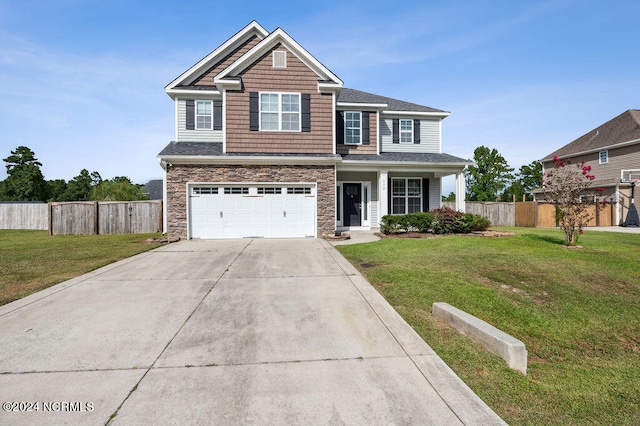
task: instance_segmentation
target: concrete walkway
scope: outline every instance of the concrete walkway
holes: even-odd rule
[[[183,241],[112,264],[0,308],[0,402],[19,403],[2,406],[0,424],[114,424],[346,424],[357,425],[396,424],[504,424],[433,352],[354,268],[326,240],[280,240]]]

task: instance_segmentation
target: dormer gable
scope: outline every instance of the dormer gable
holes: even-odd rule
[[[243,48],[249,50],[261,41],[265,39],[269,34],[259,23],[253,21],[221,45],[183,73],[165,87],[165,91],[172,97],[176,95],[201,90],[211,90],[218,91],[214,85],[213,78],[219,71],[221,66],[225,68],[229,65],[225,62],[231,60],[235,62],[234,54],[240,56],[244,56]],[[205,79],[207,74],[212,72],[216,73]]]
[[[245,54],[230,65],[213,78],[214,84],[218,87],[223,87],[230,90],[239,90],[242,86],[241,76],[243,71],[250,67],[257,61],[270,52],[277,46],[282,46],[287,53],[293,55],[318,76],[318,92],[323,93],[327,93],[339,91],[343,85],[343,81],[334,74],[283,30],[279,27]],[[286,66],[286,56],[274,55],[273,59],[274,63],[274,67],[279,67]]]

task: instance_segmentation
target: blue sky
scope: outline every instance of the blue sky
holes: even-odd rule
[[[118,0],[0,0],[0,158],[6,158],[17,146],[26,145],[36,152],[46,179],[72,179],[84,168],[97,171],[105,178],[127,176],[139,184],[162,175],[155,155],[174,137],[174,107],[163,87],[254,19],[270,32],[279,26],[343,80],[348,87],[450,111],[451,115],[443,122],[443,152],[469,159],[480,144],[497,149],[514,169],[542,157],[628,109],[640,109],[640,24],[640,4],[637,0],[609,1],[564,0],[546,1],[385,1],[221,2],[193,0],[189,2]],[[453,180],[445,180],[444,193],[453,190]],[[0,179],[6,178],[5,167],[0,168]]]

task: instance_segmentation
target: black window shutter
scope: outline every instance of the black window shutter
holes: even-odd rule
[[[186,100],[186,130],[195,130],[195,101],[193,100]]]
[[[311,132],[310,111],[310,94],[302,94],[301,97],[302,124],[301,128],[302,132]]]
[[[365,145],[369,145],[370,143],[370,113],[365,111],[366,112],[362,112],[362,144]]]
[[[429,179],[423,177],[422,182],[422,194],[423,200],[422,198],[423,210],[421,211],[425,212],[429,211]]]
[[[250,131],[259,131],[259,92],[250,92]]]
[[[220,100],[214,100],[213,103],[213,130],[222,130],[222,101]]]
[[[336,136],[337,144],[344,144],[344,111],[336,111],[336,132],[337,132]]]
[[[399,127],[399,119],[393,119],[393,143],[396,144],[400,142]]]
[[[415,120],[413,121],[414,125],[414,130],[413,128],[414,134],[414,144],[420,144],[420,120]]]

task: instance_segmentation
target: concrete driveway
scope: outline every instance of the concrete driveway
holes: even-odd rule
[[[12,303],[0,308],[0,402],[4,402],[0,424],[355,424],[504,424],[441,360],[368,283],[330,244],[323,240],[307,239],[299,240],[270,240],[182,241],[116,263]]]

